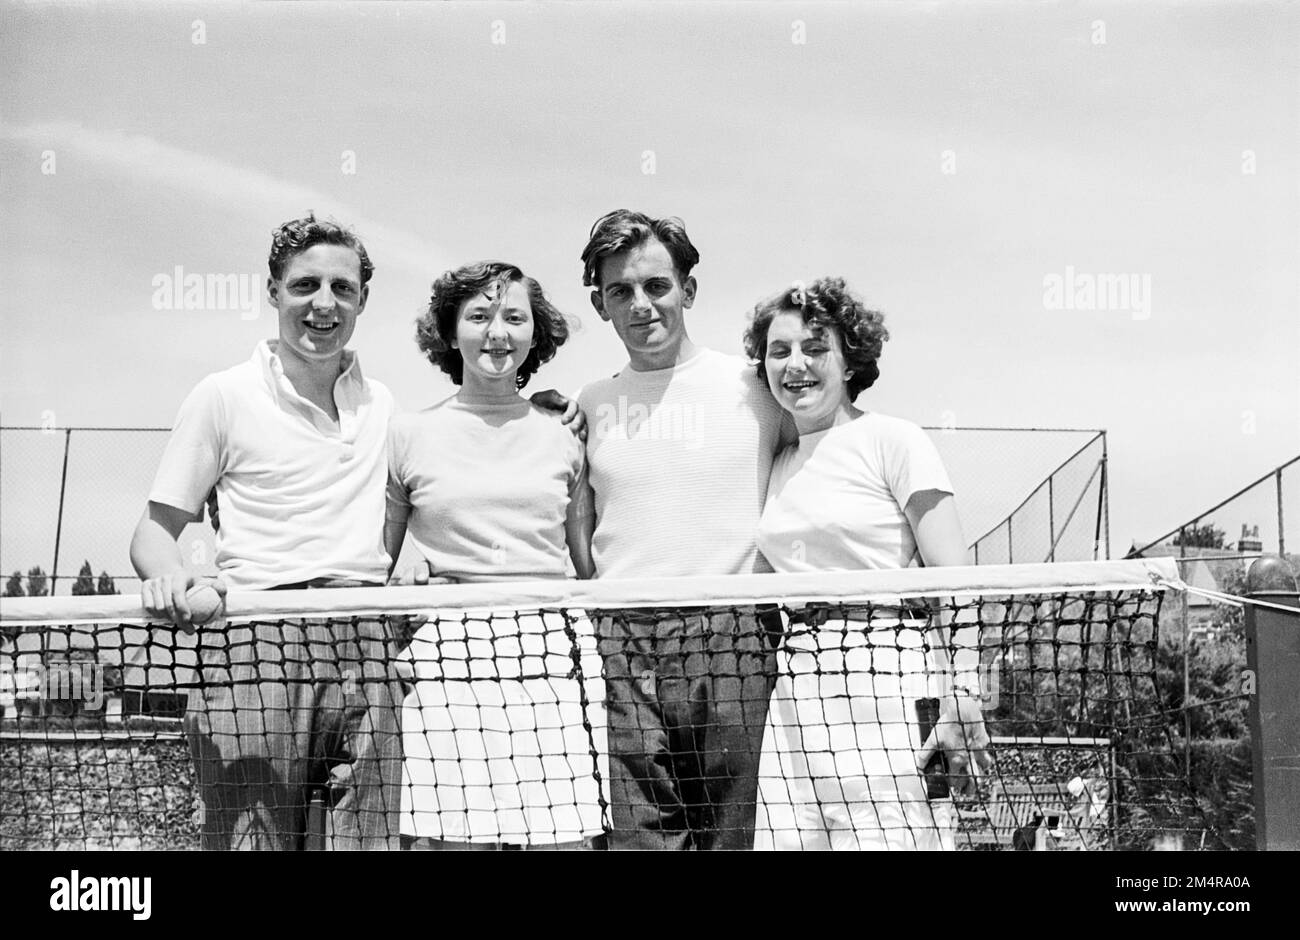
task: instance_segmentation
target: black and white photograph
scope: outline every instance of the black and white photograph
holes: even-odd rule
[[[7,869],[43,852],[33,907],[171,924],[179,897],[162,879],[198,858],[203,879],[241,871],[231,852],[349,853],[298,871],[414,871],[415,852],[568,852],[528,872],[584,867],[587,852],[677,881],[668,851],[871,851],[869,871],[952,872],[949,864],[1050,875],[1091,860],[1084,921],[1151,911],[1226,916],[1261,910],[1242,853],[1300,849],[1300,106],[1300,11],[1285,2],[726,2],[182,3],[5,1],[0,8],[0,294],[0,852]],[[505,871],[482,854],[437,870]],[[1053,853],[1027,869],[1020,851]]]

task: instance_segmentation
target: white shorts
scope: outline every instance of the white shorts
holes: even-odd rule
[[[876,619],[872,622],[831,620],[819,627],[793,626],[779,654],[780,671],[771,701],[760,762],[759,799],[755,846],[759,849],[951,849],[955,847],[954,818],[949,801],[930,803],[915,758],[922,743],[915,702],[939,694],[937,676],[944,672],[930,656],[940,648],[924,630],[924,620]]]
[[[607,831],[608,777],[604,683],[593,628],[584,615],[566,622],[559,613],[522,614],[512,611],[439,611],[438,619],[417,631],[409,651],[415,673],[414,690],[404,701],[402,711],[404,758],[401,834],[447,841],[504,842],[529,845],[574,842]]]

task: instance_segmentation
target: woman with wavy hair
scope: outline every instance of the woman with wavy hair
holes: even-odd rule
[[[971,781],[962,773],[972,759],[987,764],[987,739],[975,691],[951,681],[953,663],[930,617],[900,606],[810,608],[794,616],[782,648],[782,666],[771,703],[760,765],[759,848],[952,848],[948,808],[929,804],[922,768],[936,750],[948,751],[950,775],[964,787]],[[855,400],[879,378],[878,360],[888,335],[882,314],[864,306],[840,278],[823,278],[805,287],[800,282],[755,306],[745,337],[745,348],[779,404],[792,415],[800,438],[775,459],[757,545],[777,572],[905,568],[917,560],[928,566],[967,564],[965,545],[947,473],[931,440],[912,422],[857,408]],[[921,711],[940,698],[938,731],[925,741],[918,727]]]
[[[563,579],[571,566],[579,578],[590,578],[592,510],[583,443],[565,425],[518,393],[542,364],[550,360],[569,335],[565,318],[546,298],[540,285],[514,265],[489,260],[446,272],[434,283],[428,307],[417,323],[417,343],[428,359],[460,387],[455,396],[428,409],[392,420],[386,546],[395,560],[408,534],[434,578],[455,581]],[[606,752],[600,663],[592,630],[585,620],[567,622],[558,614],[446,612],[415,634],[409,653],[415,688],[402,709],[405,774],[401,820],[404,847],[412,848],[591,847],[602,838],[600,768]]]

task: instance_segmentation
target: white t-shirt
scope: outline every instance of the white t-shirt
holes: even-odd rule
[[[553,578],[566,578],[568,554],[565,525],[570,506],[576,515],[590,514],[583,443],[557,418],[521,399],[507,404],[465,404],[454,398],[417,413],[398,416],[391,422],[388,497],[390,515],[407,516],[409,535],[436,574],[472,581]]]
[[[758,534],[760,549],[776,571],[785,572],[908,568],[916,553],[916,541],[903,509],[914,494],[931,489],[952,494],[951,483],[933,442],[919,426],[905,420],[868,412],[853,421],[802,437],[777,457]]]
[[[626,366],[613,377],[590,384],[578,396],[589,425],[587,456],[596,514],[592,548],[597,578],[612,578],[726,575],[770,570],[757,551],[754,534],[761,513],[773,457],[779,445],[783,412],[750,364],[742,358],[702,348],[687,361],[669,369],[641,372]]]
[[[217,565],[232,590],[260,590],[317,578],[355,579],[383,584],[390,561],[383,543],[386,432],[394,408],[392,394],[380,383],[364,378],[355,354],[345,350],[333,396],[340,416],[337,424],[317,406],[300,396],[286,377],[273,340],[260,342],[249,361],[204,378],[182,404],[148,499],[196,514],[216,484],[221,524],[217,537]]]

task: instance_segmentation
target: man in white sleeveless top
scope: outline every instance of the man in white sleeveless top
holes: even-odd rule
[[[700,258],[679,220],[618,209],[596,221],[582,258],[594,308],[616,330],[630,359],[615,376],[589,384],[578,396],[589,423],[588,462],[596,515],[592,549],[597,578],[727,575],[770,570],[754,544],[773,458],[783,444],[783,412],[744,359],[695,346],[687,333],[684,314],[694,303],[698,284],[690,272]],[[613,848],[752,848],[758,761],[768,700],[774,681],[779,618],[746,610],[711,615],[686,607],[671,611],[607,611],[596,623],[608,682]]]

